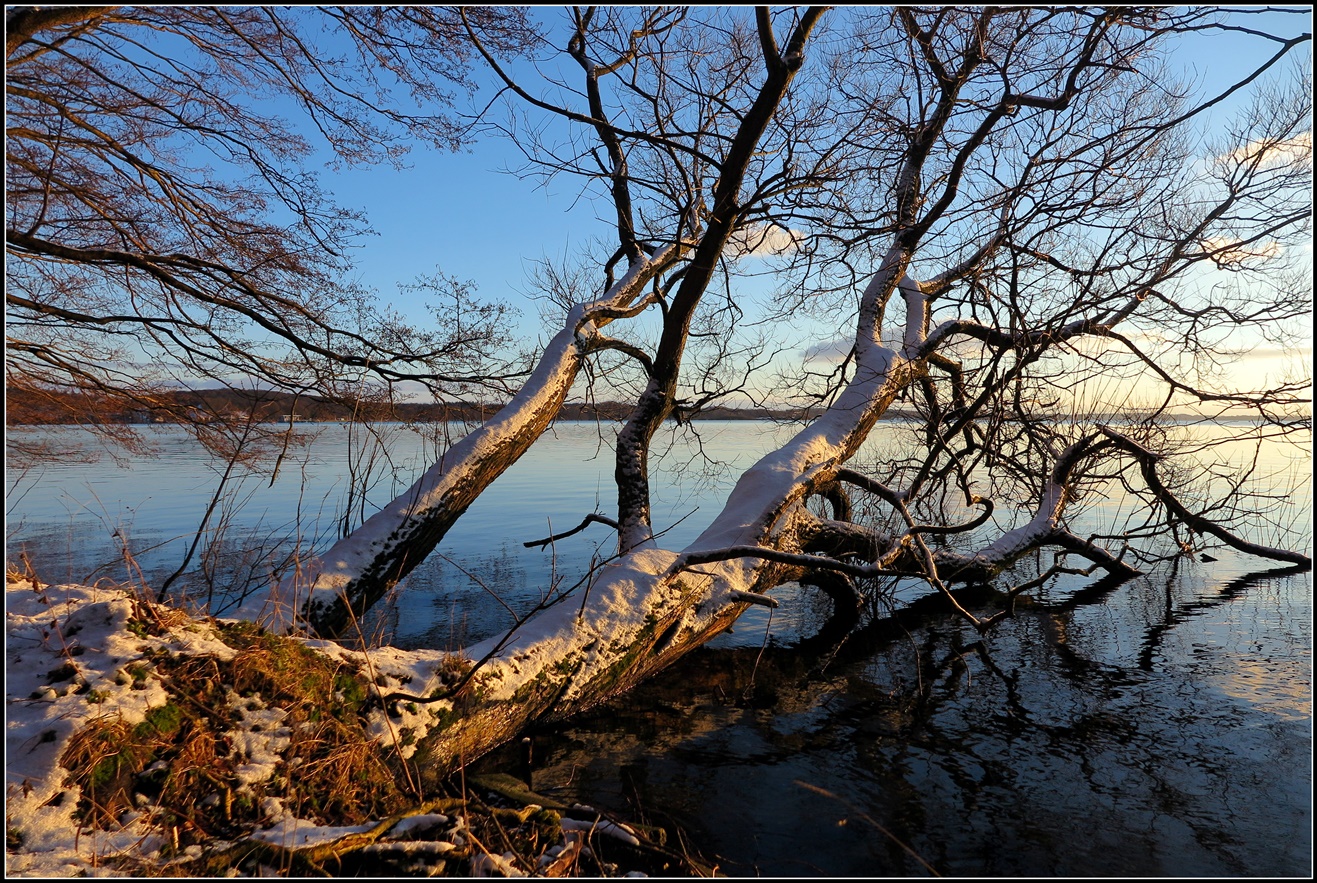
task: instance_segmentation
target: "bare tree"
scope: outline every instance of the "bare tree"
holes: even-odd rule
[[[612,202],[618,238],[598,296],[574,305],[535,373],[508,408],[457,445],[406,494],[281,587],[283,610],[321,634],[336,634],[428,552],[479,491],[535,440],[587,358],[604,349],[628,354],[644,373],[643,390],[617,441],[618,517],[593,517],[617,528],[619,557],[595,574],[584,602],[544,610],[533,631],[501,636],[465,652],[481,665],[461,683],[462,720],[430,739],[426,753],[441,771],[462,751],[504,739],[534,717],[567,715],[617,693],[718,632],[775,585],[804,578],[840,591],[860,580],[922,579],[983,631],[1011,610],[976,614],[958,605],[949,587],[957,582],[997,580],[1011,597],[1057,572],[1085,568],[1129,576],[1160,554],[1183,554],[1204,534],[1249,553],[1309,567],[1307,555],[1253,541],[1236,486],[1221,499],[1193,499],[1161,416],[1184,403],[1248,408],[1276,433],[1306,427],[1301,383],[1247,391],[1213,389],[1203,368],[1220,347],[1211,325],[1276,329],[1308,311],[1310,287],[1272,272],[1265,302],[1193,282],[1196,268],[1233,262],[1247,274],[1245,251],[1289,246],[1306,236],[1309,96],[1304,82],[1245,118],[1239,143],[1204,170],[1187,135],[1205,108],[1242,89],[1309,39],[1274,37],[1274,58],[1223,94],[1192,104],[1159,67],[1163,40],[1221,26],[1216,11],[899,9],[853,13],[820,37],[821,10],[700,16],[691,11],[576,10],[564,45],[580,105],[550,103],[484,53],[507,90],[527,106],[580,126],[580,140],[523,143],[532,169],[577,176]],[[806,230],[783,271],[782,307],[796,311],[821,290],[850,291],[854,328],[849,357],[818,395],[825,409],[793,439],[746,472],[709,528],[683,551],[659,548],[649,513],[648,449],[660,422],[681,411],[684,353],[710,285],[747,234]],[[902,397],[919,410],[920,426],[903,454],[866,475],[851,463],[877,420]],[[1104,536],[1070,528],[1086,499],[1116,484],[1145,507],[1143,525]],[[603,337],[602,327],[654,308],[662,328],[648,343]],[[1159,393],[1145,402],[1084,399],[1107,376]],[[886,514],[870,524],[850,519],[853,496],[871,495]],[[831,518],[807,504],[815,497],[829,501]],[[1050,568],[1034,564],[1045,549],[1055,557]]]
[[[510,404],[451,448],[403,495],[243,609],[244,615],[336,637],[429,553],[472,501],[538,439],[590,366],[620,355],[634,365],[639,393],[617,440],[617,515],[586,517],[618,531],[618,555],[593,573],[579,603],[549,597],[532,624],[463,651],[472,667],[448,689],[404,698],[460,709],[420,749],[433,773],[505,740],[532,720],[567,716],[617,694],[718,633],[784,581],[813,582],[841,598],[877,581],[923,582],[982,632],[1012,610],[968,610],[950,590],[956,583],[994,581],[1010,599],[1055,573],[1080,569],[1127,576],[1208,536],[1251,554],[1310,568],[1308,555],[1266,543],[1243,480],[1204,480],[1201,451],[1188,450],[1165,420],[1174,408],[1243,409],[1257,418],[1260,433],[1310,433],[1305,380],[1248,391],[1217,385],[1211,368],[1225,356],[1221,328],[1278,335],[1311,310],[1311,281],[1289,256],[1308,235],[1312,90],[1306,78],[1272,78],[1311,42],[1308,33],[1276,37],[1216,9],[904,8],[850,10],[572,9],[563,36],[536,45],[545,82],[525,83],[500,58],[495,33],[465,10],[454,13],[512,109],[502,133],[518,139],[531,173],[570,177],[610,207],[616,238],[586,290],[552,290],[561,325]],[[819,413],[792,438],[746,471],[709,527],[684,550],[662,549],[650,511],[649,455],[660,424],[741,385],[723,381],[737,350],[729,329],[748,302],[733,292],[739,254],[770,239],[779,244],[777,316],[846,315],[850,328],[842,362],[809,390]],[[1238,31],[1273,47],[1272,58],[1223,92],[1194,100],[1163,68],[1175,39]],[[1194,138],[1208,110],[1263,83],[1276,83],[1208,157]],[[897,402],[918,415],[904,446],[876,464],[856,460],[876,423]],[[1077,526],[1087,503],[1115,490],[1141,511],[1140,521],[1094,530]],[[1203,283],[1201,273],[1212,266],[1234,269],[1232,287]],[[520,114],[553,119],[558,126],[521,126]],[[704,341],[708,358],[687,358]]]
[[[84,407],[90,424],[108,407],[121,406],[195,426],[205,440],[224,447],[218,415],[196,413],[170,392],[209,381],[235,387],[356,398],[371,384],[378,398],[402,381],[413,381],[440,398],[478,387],[502,390],[514,370],[493,358],[506,338],[503,306],[478,303],[467,287],[455,286],[428,328],[377,304],[374,294],[351,285],[349,249],[368,228],[359,213],[337,206],[309,165],[317,149],[339,164],[400,163],[415,144],[448,150],[466,142],[465,125],[449,112],[453,90],[466,90],[470,51],[457,13],[440,8],[324,8],[316,10],[182,6],[174,7],[8,7],[6,15],[6,387],[47,408]],[[473,9],[499,52],[515,52],[530,38],[522,10]],[[310,126],[289,122],[270,110],[276,97],[299,109]]]

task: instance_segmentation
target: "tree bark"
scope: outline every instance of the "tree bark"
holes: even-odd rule
[[[924,365],[876,342],[876,304],[895,290],[907,262],[896,248],[866,289],[858,336],[864,339],[854,378],[831,407],[779,449],[765,456],[742,475],[715,521],[680,554],[645,545],[600,568],[583,605],[560,604],[539,614],[523,634],[501,635],[463,651],[468,661],[485,661],[459,694],[448,701],[448,726],[431,732],[417,752],[429,774],[441,778],[463,762],[511,738],[533,721],[559,721],[616,696],[728,628],[748,606],[743,593],[760,594],[802,574],[802,568],[756,555],[717,559],[719,550],[752,547],[798,551],[805,500],[817,489],[829,486],[900,391],[919,377]]]
[[[559,412],[598,330],[636,302],[652,279],[679,258],[685,246],[672,245],[653,256],[641,256],[602,299],[578,304],[570,311],[562,330],[550,341],[529,380],[501,411],[458,442],[405,492],[319,556],[303,562],[266,593],[246,599],[235,614],[242,618],[257,620],[277,630],[305,629],[321,637],[336,637],[426,557],[477,497],[532,446]]]

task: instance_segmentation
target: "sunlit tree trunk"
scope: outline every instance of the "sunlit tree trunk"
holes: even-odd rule
[[[529,380],[512,400],[494,416],[450,447],[409,489],[323,553],[301,563],[268,592],[247,598],[234,615],[258,620],[280,630],[302,627],[320,636],[337,636],[424,559],[477,497],[535,443],[557,415],[600,328],[635,305],[654,276],[669,266],[682,250],[673,245],[658,254],[635,258],[628,271],[602,299],[577,305],[569,313],[562,330],[549,342]]]

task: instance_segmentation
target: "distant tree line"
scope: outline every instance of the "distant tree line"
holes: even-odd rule
[[[6,424],[11,426],[32,425],[84,425],[95,426],[184,422],[183,414],[188,422],[217,423],[246,421],[252,413],[260,422],[284,422],[287,415],[295,415],[295,422],[390,421],[408,422],[481,421],[496,413],[505,402],[386,403],[369,401],[354,404],[307,395],[299,396],[282,392],[227,389],[183,390],[162,396],[161,408],[154,409],[115,397],[24,388],[11,388],[6,391]],[[704,409],[692,419],[737,420],[802,420],[811,416],[804,408],[775,409],[764,407],[743,408],[719,406]],[[559,420],[624,421],[631,406],[616,402],[566,403],[559,414]]]

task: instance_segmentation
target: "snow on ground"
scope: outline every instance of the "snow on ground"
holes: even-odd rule
[[[53,876],[95,872],[102,856],[124,849],[148,849],[154,845],[137,820],[129,819],[122,831],[109,833],[81,832],[73,817],[78,795],[64,788],[66,772],[56,764],[75,730],[92,719],[113,714],[130,724],[142,721],[150,708],[164,705],[169,697],[155,679],[137,680],[125,672],[126,665],[140,658],[143,640],[126,627],[134,612],[134,601],[121,591],[82,586],[38,587],[23,581],[6,584],[6,822],[10,847],[21,836],[21,847],[7,852],[7,873]],[[215,652],[233,651],[215,639],[207,643]],[[188,636],[205,642],[204,635]]]
[[[151,657],[163,649],[176,656],[206,655],[229,661],[238,652],[222,640],[217,623],[140,601],[124,588],[73,585],[45,586],[10,576],[6,585],[6,877],[120,876],[111,859],[121,855],[159,866],[185,862],[231,844],[190,845],[176,852],[151,822],[154,803],[144,795],[136,794],[136,807],[123,812],[112,831],[83,828],[75,817],[81,793],[59,761],[77,731],[103,718],[133,726],[172,699],[151,668]],[[380,821],[333,827],[295,816],[278,797],[265,796],[260,803],[266,827],[250,833],[251,840],[287,849],[315,848],[372,832],[362,854],[387,856],[404,871],[425,876],[441,868],[448,854],[467,845],[467,817],[428,813],[397,819],[386,829]],[[277,775],[290,740],[285,711],[255,694],[240,696],[229,689],[225,702],[234,727],[222,734],[244,761],[235,768],[240,792]],[[387,647],[359,653],[327,641],[305,640],[308,647],[358,667],[382,694],[401,689],[423,696],[452,676],[453,657],[438,651],[404,651]],[[564,839],[539,858],[540,872],[562,873],[591,852],[584,839],[599,833],[636,846],[636,831],[580,806],[587,820],[565,818],[555,824]],[[398,731],[412,726],[418,742],[448,702],[397,707],[403,718],[391,721],[380,709],[373,710],[365,734],[398,751]],[[522,860],[511,854],[470,854],[469,872],[477,876],[525,876]]]
[[[81,829],[74,817],[80,794],[58,762],[75,731],[92,721],[109,717],[131,725],[143,721],[150,710],[166,705],[170,698],[157,678],[144,675],[146,654],[163,648],[177,655],[209,655],[229,660],[236,652],[221,640],[210,623],[143,604],[123,589],[73,585],[39,586],[29,581],[10,579],[6,586],[6,773],[7,875],[62,876],[105,874],[104,859],[124,851],[147,858],[165,843],[148,828],[149,805],[120,817],[120,830],[106,832]],[[257,697],[233,697],[229,698],[240,719],[228,736],[249,761],[238,769],[243,783],[254,784],[270,777],[288,740],[281,709],[264,707]],[[408,688],[422,694],[438,685],[437,674],[446,654],[426,651],[408,652],[387,648],[370,653],[369,665],[388,683],[406,682]],[[389,737],[401,725],[411,725],[420,739],[433,716],[430,707],[401,711],[406,719],[390,723],[384,713],[375,710],[369,732],[377,739]],[[263,839],[280,843],[286,834],[298,842],[330,835],[272,805],[279,815]],[[323,652],[362,662],[365,656],[325,642],[307,642]],[[164,629],[154,636],[133,624],[156,615]]]

